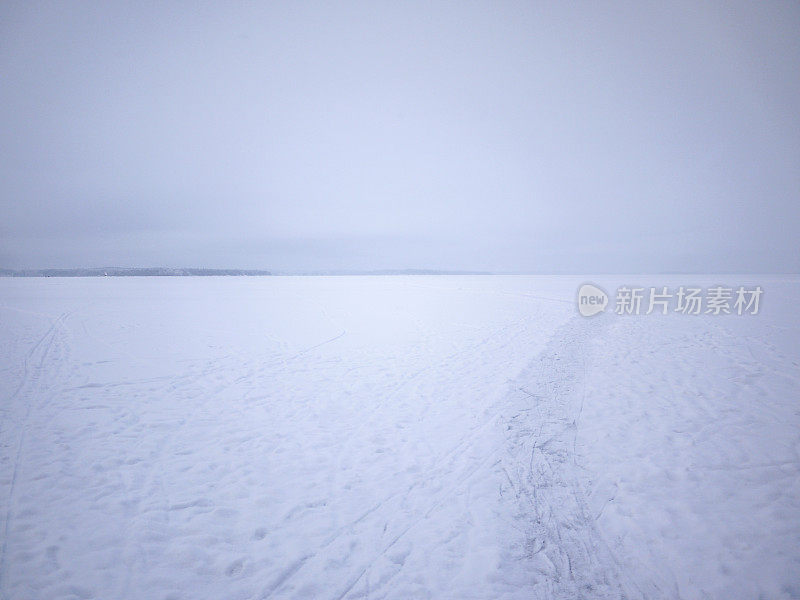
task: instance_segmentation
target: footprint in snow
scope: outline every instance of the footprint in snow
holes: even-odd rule
[[[237,559],[226,568],[225,572],[228,577],[233,577],[237,576],[242,573],[244,565],[244,559]]]

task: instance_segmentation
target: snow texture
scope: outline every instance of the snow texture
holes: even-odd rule
[[[697,316],[674,315],[579,317],[574,300],[578,277],[399,276],[387,277],[152,278],[0,279],[0,599],[83,599],[501,598],[799,598],[800,589],[800,280],[795,277],[749,278],[766,289],[761,315]],[[653,275],[645,281],[656,286],[696,283]],[[598,281],[611,291],[620,281]]]

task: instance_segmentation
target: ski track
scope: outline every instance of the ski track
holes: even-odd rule
[[[674,444],[678,421],[661,430],[653,425],[682,414],[696,441],[745,434],[740,403],[763,397],[756,409],[764,423],[795,418],[771,393],[767,381],[793,393],[800,387],[796,361],[757,332],[745,337],[715,322],[696,329],[689,320],[624,320],[609,314],[587,320],[573,316],[571,280],[539,290],[524,278],[273,278],[266,280],[129,282],[77,281],[89,301],[70,306],[59,298],[35,312],[6,301],[2,307],[52,321],[46,331],[21,352],[19,382],[5,401],[0,429],[4,532],[0,554],[0,598],[164,598],[286,599],[290,598],[599,599],[737,597],[735,573],[701,583],[677,571],[680,550],[700,548],[679,531],[660,546],[644,535],[652,512],[639,504],[649,491],[633,486],[616,464],[651,474],[653,460],[666,472],[662,487],[681,478],[682,465],[664,466],[658,460],[707,458]],[[788,455],[777,451],[750,459],[716,453],[701,466],[709,473],[736,474],[761,482],[767,473],[791,483],[776,505],[780,515],[800,507],[796,489],[800,442],[795,440]],[[661,449],[639,447],[624,435],[647,424]],[[690,363],[709,352],[720,358],[700,381]],[[728,509],[741,512],[762,496],[739,498]],[[218,293],[232,307],[225,313],[205,297]],[[663,371],[662,348],[672,348],[673,371]],[[794,597],[791,580],[768,597]],[[720,388],[732,400],[721,407],[710,395]],[[640,404],[658,388],[660,405]],[[694,503],[697,521],[711,508]],[[775,591],[763,582],[746,593]],[[698,397],[689,413],[681,398]],[[689,358],[676,355],[681,348],[694,348]],[[715,543],[731,543],[724,529]]]
[[[0,598],[6,597],[4,591],[8,568],[7,563],[8,541],[16,505],[15,498],[22,454],[25,443],[27,426],[32,412],[41,409],[50,399],[51,392],[44,378],[57,379],[58,372],[44,372],[48,363],[54,348],[58,354],[58,345],[62,324],[69,313],[63,313],[56,318],[45,332],[33,345],[24,357],[20,382],[5,404],[6,411],[0,424],[0,438],[4,449],[14,448],[10,453],[3,452],[3,467],[10,471],[10,475],[4,475],[2,479],[5,489],[5,507],[3,525],[3,537],[0,546]],[[24,407],[14,410],[14,404],[24,401]],[[17,421],[8,414],[23,414]],[[15,442],[8,442],[13,435]],[[13,457],[9,464],[8,457]]]

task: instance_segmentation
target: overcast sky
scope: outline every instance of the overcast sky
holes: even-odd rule
[[[163,266],[262,268],[286,271],[333,269],[420,268],[550,272],[800,271],[800,2],[610,2],[258,3],[226,2],[4,2],[0,9],[0,267]]]

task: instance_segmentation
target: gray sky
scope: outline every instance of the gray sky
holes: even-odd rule
[[[724,271],[800,272],[800,5],[796,2],[380,3],[4,2],[0,11],[0,266],[15,268],[91,266],[185,266],[262,268],[278,270],[420,268],[553,272]]]

